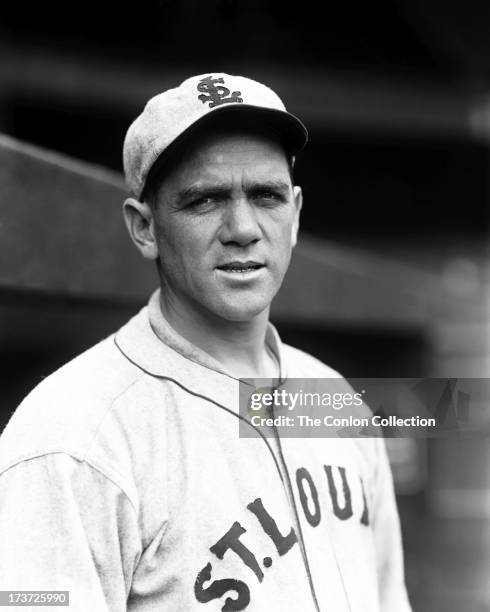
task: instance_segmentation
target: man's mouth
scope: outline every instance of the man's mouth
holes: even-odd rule
[[[247,261],[243,262],[237,261],[233,261],[217,266],[217,269],[228,272],[237,273],[244,273],[253,271],[258,270],[264,267],[264,264],[254,261]]]

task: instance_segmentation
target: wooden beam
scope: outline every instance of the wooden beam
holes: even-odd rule
[[[121,206],[124,199],[122,179],[114,173],[1,136],[0,143],[0,287],[41,291],[75,296],[116,297],[123,300],[139,299],[157,281],[152,269],[144,265],[131,245],[122,221]]]

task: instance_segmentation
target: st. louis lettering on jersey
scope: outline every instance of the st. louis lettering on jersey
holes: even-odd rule
[[[369,526],[369,512],[363,483],[361,479],[349,483],[346,467],[324,465],[325,483],[315,483],[309,471],[303,467],[298,468],[295,475],[296,485],[303,514],[311,528],[315,528],[322,522],[322,513],[328,511],[320,506],[317,484],[327,488],[332,505],[330,510],[338,521],[356,520],[365,527]],[[224,612],[245,610],[252,598],[250,585],[233,577],[212,581],[213,563],[210,561],[199,571],[194,584],[194,591],[197,602],[206,603],[228,594],[221,609]],[[258,583],[262,582],[267,574],[263,572],[272,566],[274,560],[269,556],[261,556],[259,551],[251,551],[239,538],[248,530],[236,520],[220,539],[208,549],[219,561],[223,560],[226,554],[236,554],[255,577]],[[281,533],[274,519],[265,507],[261,498],[257,498],[245,507],[254,515],[262,529],[272,542],[280,558],[299,542],[293,526],[287,533]],[[358,508],[353,507],[352,486],[359,486],[361,491],[362,506]],[[334,475],[336,470],[340,478],[342,490],[339,492]],[[262,566],[258,560],[262,558]]]

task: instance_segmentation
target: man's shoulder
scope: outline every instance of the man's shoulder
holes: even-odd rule
[[[117,347],[114,341],[115,333],[107,337],[70,360],[40,382],[27,396],[22,405],[34,403],[52,405],[57,402],[75,404],[86,399],[98,400],[103,403],[110,403],[116,394],[120,393],[131,383],[133,378],[141,374],[140,370],[127,360]]]
[[[336,370],[312,355],[302,350],[286,344],[282,344],[282,350],[286,363],[287,371],[289,377],[300,378],[335,378],[342,379],[342,375]]]
[[[111,335],[65,364],[41,381],[25,398],[12,415],[0,439],[0,471],[19,461],[54,452],[65,452],[82,459],[104,417],[115,401],[140,379],[144,373],[121,354],[114,341],[114,335]]]

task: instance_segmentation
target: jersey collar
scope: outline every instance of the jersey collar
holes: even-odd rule
[[[226,372],[220,363],[208,354],[185,339],[173,329],[163,316],[160,306],[160,291],[158,288],[152,295],[147,305],[115,334],[114,340],[117,346],[127,359],[152,376],[171,379],[194,393],[214,397],[218,395],[224,400],[236,400],[237,379]],[[269,322],[266,334],[266,343],[278,360],[281,375],[284,376],[283,369],[284,360],[281,340],[273,325]]]

